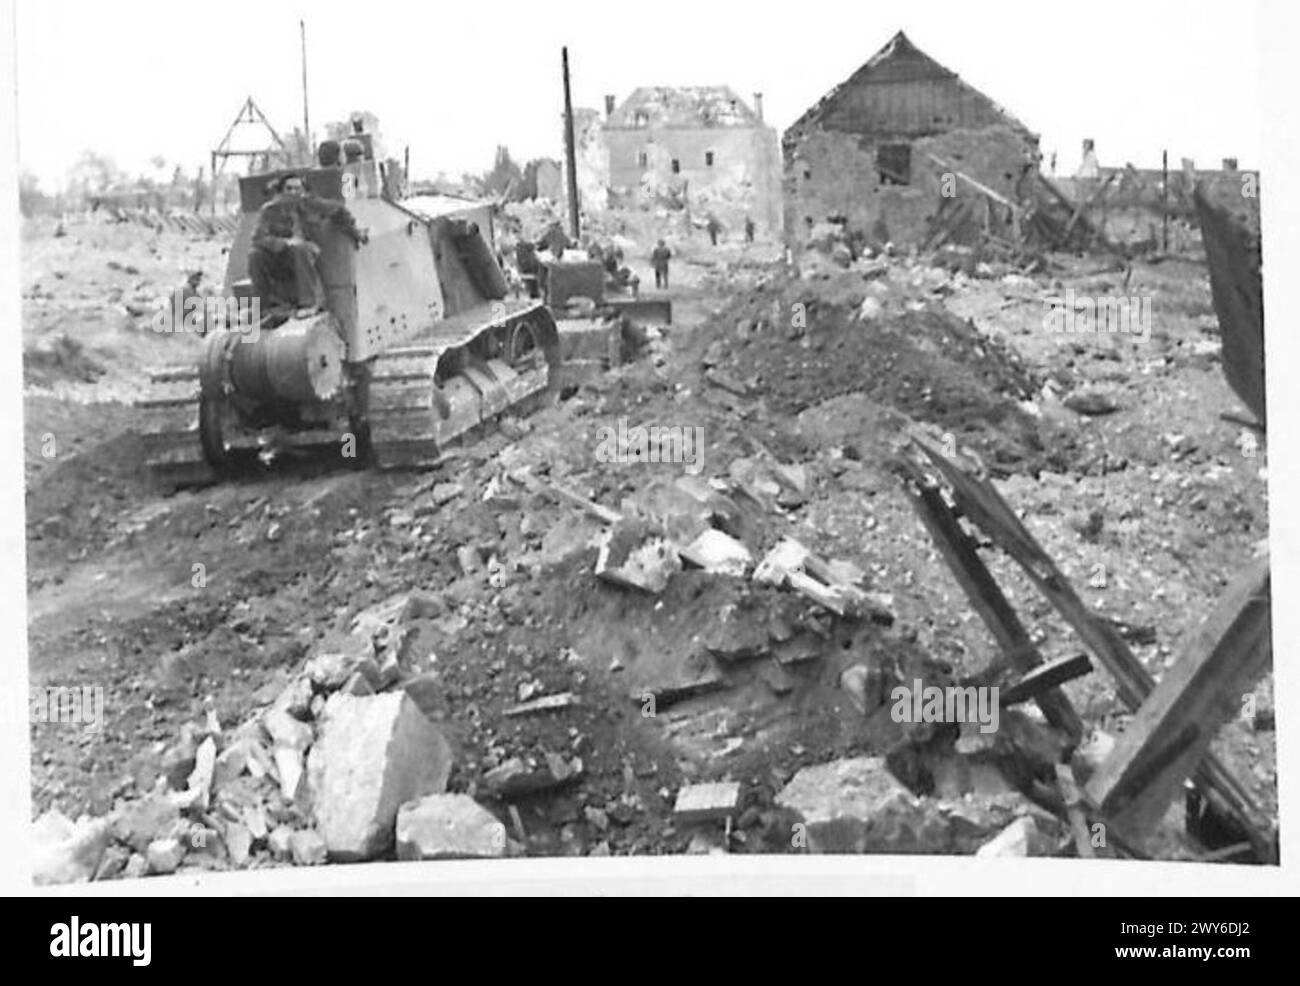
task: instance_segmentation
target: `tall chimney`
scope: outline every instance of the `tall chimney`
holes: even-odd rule
[[[615,107],[615,96],[611,94],[607,94],[604,98],[605,102],[605,107],[606,117],[609,118],[613,114]]]
[[[753,92],[753,99],[755,113],[759,121],[763,122],[763,94],[760,92]]]

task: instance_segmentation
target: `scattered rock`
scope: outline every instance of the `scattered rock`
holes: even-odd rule
[[[267,845],[273,856],[277,861],[285,861],[291,858],[294,831],[286,825],[280,825],[270,832],[267,838]]]
[[[1084,739],[1075,750],[1071,759],[1071,766],[1077,783],[1082,786],[1110,756],[1113,752],[1117,742],[1114,736],[1102,730],[1094,729]]]
[[[304,751],[312,744],[314,735],[311,726],[295,718],[283,709],[272,708],[261,719],[275,746]]]
[[[278,746],[274,753],[274,761],[280,781],[280,792],[287,802],[298,802],[305,771],[303,752],[288,746]]]
[[[224,838],[231,864],[236,867],[241,867],[247,864],[250,855],[252,843],[252,834],[246,826],[238,822],[228,822],[225,828]]]
[[[545,753],[543,764],[531,765],[519,757],[511,758],[484,774],[484,781],[496,796],[507,799],[525,796],[556,788],[580,777],[583,772],[583,764],[581,758],[575,757],[569,762],[557,753]]]
[[[187,723],[181,729],[180,738],[164,754],[161,767],[163,775],[172,789],[183,790],[194,767],[198,743],[191,724]]]
[[[94,881],[115,879],[122,875],[131,857],[131,853],[123,847],[116,845],[108,845],[93,876]]]
[[[175,872],[179,867],[184,858],[186,849],[184,844],[180,839],[173,837],[153,840],[147,847],[145,856],[148,866],[148,872],[152,874],[169,874]]]
[[[293,831],[289,838],[289,848],[294,865],[305,866],[320,865],[326,862],[327,856],[327,848],[324,840],[319,833],[311,829]]]
[[[150,843],[161,837],[173,827],[180,818],[180,812],[176,805],[166,796],[156,792],[152,792],[144,797],[128,804],[115,814],[112,825],[114,837],[138,853],[144,853]]]
[[[996,836],[979,848],[975,854],[978,857],[1025,857],[1039,854],[1039,838],[1037,826],[1033,818],[1026,816],[1017,819]]]
[[[806,831],[795,833],[797,847],[801,833],[805,838],[807,850],[816,853],[851,853],[878,852],[899,853],[932,852],[946,842],[940,822],[923,808],[922,803],[888,771],[882,758],[865,757],[839,760],[801,769],[778,795],[775,804],[798,812]]]
[[[317,654],[306,663],[304,670],[307,678],[316,690],[330,692],[342,687],[353,673],[355,660],[346,654],[336,651],[327,651]]]
[[[506,826],[465,794],[436,794],[402,805],[398,813],[396,824],[396,857],[405,860],[503,857],[507,852]]]
[[[82,819],[75,823],[53,808],[39,817],[33,824],[32,837],[33,859],[33,879],[36,885],[47,885],[87,881],[95,876],[112,836],[112,826],[107,819]]]

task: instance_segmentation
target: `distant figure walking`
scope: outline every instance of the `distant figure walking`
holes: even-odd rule
[[[672,253],[663,239],[659,239],[651,255],[651,259],[654,272],[656,288],[662,288],[667,289],[669,285],[669,263]]]
[[[718,236],[722,228],[716,216],[710,215],[706,227],[712,245],[717,246]]]
[[[755,224],[751,217],[747,215],[744,221],[744,235],[746,244],[753,243],[755,235]]]

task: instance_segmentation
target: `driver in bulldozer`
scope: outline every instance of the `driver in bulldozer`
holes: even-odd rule
[[[368,241],[366,231],[358,228],[354,218],[344,206],[307,192],[302,177],[290,174],[272,184],[273,197],[260,208],[248,258],[249,276],[265,313],[289,313],[302,308],[318,310],[325,306],[325,294],[316,263],[321,251],[316,242],[327,223],[344,233],[358,246]]]

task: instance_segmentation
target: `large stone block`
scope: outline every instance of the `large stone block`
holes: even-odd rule
[[[317,826],[333,860],[368,860],[392,847],[396,816],[402,803],[445,790],[452,763],[451,746],[404,691],[374,696],[356,697],[335,694],[321,735],[308,757],[308,775]]]
[[[802,769],[778,795],[776,803],[798,813],[806,830],[794,832],[795,844],[815,853],[900,853],[945,851],[946,837],[942,823],[887,770],[883,758],[866,757],[839,760]]]

